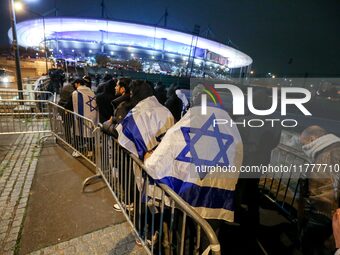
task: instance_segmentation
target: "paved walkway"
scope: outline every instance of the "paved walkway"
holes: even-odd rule
[[[60,243],[56,245],[48,247],[32,253],[29,253],[32,255],[65,254],[90,254],[88,255],[96,254],[100,255],[104,254],[115,255],[124,255],[122,254],[139,255],[146,254],[142,247],[138,247],[135,243],[135,239],[131,231],[129,224],[127,222],[117,225],[113,226],[88,234],[82,236],[77,238],[72,239],[66,242]]]
[[[14,252],[19,234],[21,224],[22,224],[31,186],[37,163],[40,149],[35,146],[39,138],[39,135],[20,135],[9,149],[7,154],[0,165],[0,254],[11,254]]]
[[[11,146],[6,145],[7,152],[0,164],[0,255],[14,254],[18,254],[20,245],[23,240],[31,237],[24,236],[28,229],[26,227],[27,219],[34,217],[40,217],[38,214],[30,215],[30,210],[28,210],[34,193],[30,194],[32,182],[33,178],[37,178],[36,171],[39,157],[41,153],[41,149],[35,146],[41,135],[26,135],[18,135],[12,142]],[[135,240],[132,234],[132,230],[127,222],[120,223],[112,225],[90,233],[64,241],[48,247],[43,248],[32,253],[34,254],[137,254],[145,254],[143,248],[139,247],[135,244]],[[49,206],[45,201],[44,206]],[[80,197],[82,193],[77,193]]]

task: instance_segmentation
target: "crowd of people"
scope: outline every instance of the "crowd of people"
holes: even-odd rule
[[[201,103],[194,100],[199,100],[203,89],[199,89],[193,92],[193,97],[189,105],[189,100],[179,88],[173,85],[166,89],[161,83],[153,84],[147,81],[130,79],[125,77],[117,78],[107,75],[96,88],[92,90],[90,77],[86,76],[80,79],[76,79],[62,88],[60,96],[59,105],[86,117],[96,124],[101,123],[102,131],[117,139],[122,146],[138,156],[151,171],[151,177],[171,187],[204,217],[209,220],[215,231],[219,230],[222,221],[240,222],[246,226],[246,238],[251,245],[256,243],[259,226],[259,214],[260,196],[258,188],[260,175],[253,178],[236,178],[236,180],[218,181],[206,180],[205,176],[196,182],[192,181],[189,191],[183,191],[184,184],[188,188],[188,183],[192,180],[192,176],[188,176],[190,169],[176,162],[191,162],[187,155],[177,145],[191,140],[197,142],[189,133],[199,133],[203,131],[194,131],[197,127],[187,130],[189,120],[203,128],[210,115],[219,116],[220,112],[213,107],[208,109],[208,117],[195,120],[195,108]],[[339,206],[339,173],[325,172],[320,177],[320,173],[311,173],[305,199],[305,212],[302,224],[301,245],[304,254],[324,254],[333,248],[340,248],[340,226],[338,212],[332,215]],[[271,151],[280,144],[281,130],[267,126],[255,129],[238,127],[233,129],[219,130],[222,134],[224,140],[232,140],[228,147],[224,147],[228,156],[228,164],[222,156],[225,164],[248,165],[266,165],[270,163]],[[301,133],[300,140],[304,153],[317,164],[326,164],[330,166],[340,164],[340,139],[319,126],[311,126]],[[254,108],[259,109],[267,109],[270,102],[263,90],[259,90],[254,93]],[[204,145],[203,152],[210,156],[211,150],[209,143]],[[224,203],[216,203],[204,201],[209,199],[220,200]],[[332,217],[335,241],[329,241],[332,237]],[[168,171],[166,178],[162,178],[161,172]],[[197,153],[188,148],[186,152],[191,152],[192,156]],[[197,201],[193,201],[189,196],[197,196]],[[241,118],[245,119],[253,117],[248,115]],[[207,127],[206,132],[210,134],[211,130]],[[223,191],[221,197],[217,190]],[[237,118],[228,114],[228,118]],[[183,139],[178,138],[183,134]],[[254,249],[250,244],[249,249]],[[222,141],[220,146],[225,145]],[[116,205],[117,210],[121,209]],[[209,196],[211,192],[213,197]]]

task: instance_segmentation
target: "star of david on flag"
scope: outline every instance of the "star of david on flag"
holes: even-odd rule
[[[95,101],[95,97],[88,96],[89,100],[89,101],[86,102],[86,106],[87,104],[90,108],[90,110],[91,112],[96,111],[96,106],[93,106],[93,101]]]
[[[192,163],[196,166],[206,166],[229,165],[229,161],[227,151],[234,141],[233,136],[225,133],[220,132],[218,125],[213,126],[213,120],[216,118],[214,113],[212,114],[209,119],[205,122],[201,128],[185,127],[180,127],[186,143],[186,145],[176,158],[176,160]],[[207,155],[199,155],[200,150],[200,146],[198,146],[198,142],[204,137],[209,137],[215,139],[218,145],[210,149],[216,151],[216,156],[211,159],[205,159],[201,157]],[[209,172],[198,172],[198,173],[202,181]],[[206,151],[206,148],[202,148],[202,151]],[[189,135],[192,134],[192,136]]]

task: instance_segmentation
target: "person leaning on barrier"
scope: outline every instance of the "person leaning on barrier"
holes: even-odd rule
[[[321,252],[332,247],[327,241],[331,234],[331,227],[332,211],[339,207],[339,173],[328,169],[333,168],[340,163],[340,138],[334,135],[329,133],[324,129],[318,126],[310,126],[303,131],[300,136],[300,141],[302,145],[302,149],[307,156],[311,159],[314,164],[324,164],[321,171],[312,171],[307,169],[308,187],[309,196],[305,200],[305,220],[303,228],[302,245],[306,254],[313,254],[313,252]]]
[[[231,119],[229,115],[220,105],[207,105],[207,114],[201,115],[201,96],[205,88],[203,85],[197,85],[192,94],[192,106],[184,116],[173,126],[167,131],[159,145],[153,152],[149,152],[147,158],[144,163],[148,173],[156,183],[166,185],[173,190],[197,212],[201,217],[206,219],[218,236],[221,227],[227,224],[233,224],[234,220],[235,196],[235,190],[238,177],[238,172],[213,172],[207,172],[200,167],[206,166],[214,170],[217,165],[222,168],[232,166],[239,170],[243,158],[242,139],[236,126],[231,127],[226,125],[213,126],[213,118]],[[185,232],[189,233],[182,237],[180,223],[176,228],[176,236],[172,241],[177,244],[176,250],[179,251],[179,244],[184,242],[186,250],[193,251],[193,245],[197,229],[189,216],[186,221]],[[200,252],[207,252],[211,248],[207,237],[201,232]],[[174,218],[181,218],[182,213],[178,211]],[[227,244],[227,239],[222,241]]]

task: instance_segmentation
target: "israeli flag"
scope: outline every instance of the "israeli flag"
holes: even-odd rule
[[[170,111],[165,107],[159,103],[155,96],[151,96],[139,102],[127,115],[117,127],[118,139],[119,144],[129,151],[143,160],[145,153],[154,149],[160,142],[166,132],[174,123],[174,119]]]
[[[85,86],[79,86],[76,91],[72,92],[72,99],[74,112],[90,120],[89,122],[85,119],[75,116],[75,129],[76,135],[84,137],[92,137],[92,130],[98,123],[98,115],[97,106],[94,93],[91,89]],[[95,126],[92,125],[91,120]]]
[[[201,115],[201,107],[194,107],[190,109],[182,119],[169,129],[159,145],[148,159],[144,162],[149,175],[158,183],[165,184],[171,188],[200,214],[203,218],[210,219],[217,219],[234,222],[234,197],[235,189],[239,175],[238,171],[242,163],[243,157],[243,144],[237,127],[228,125],[214,125],[216,119],[231,120],[227,112],[219,108],[208,106],[206,115]]]

